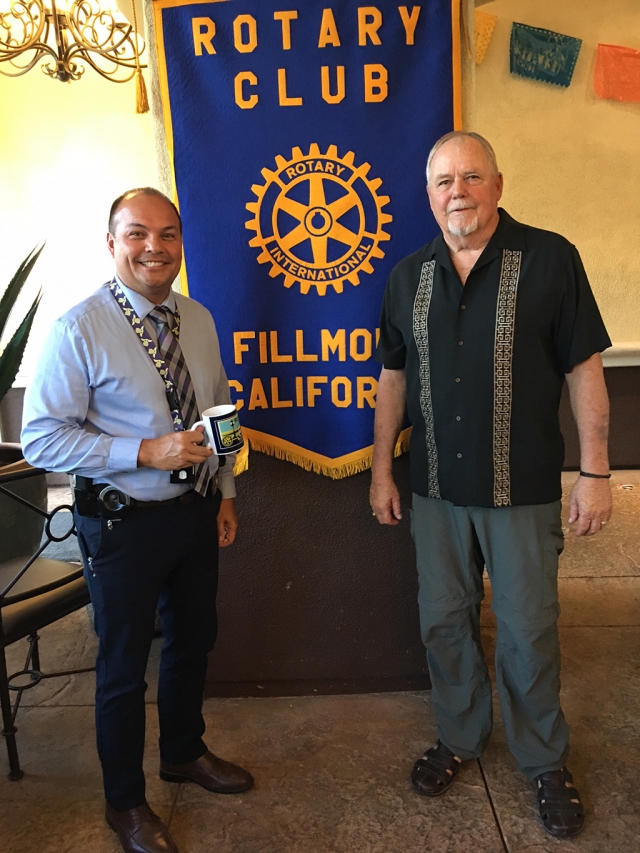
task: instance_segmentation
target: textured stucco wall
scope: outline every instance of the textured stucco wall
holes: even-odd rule
[[[474,103],[468,105],[467,126],[485,135],[494,144],[505,179],[504,205],[517,219],[562,233],[578,246],[613,341],[640,341],[640,211],[637,204],[640,185],[640,105],[601,100],[592,92],[596,44],[605,42],[640,49],[640,4],[635,0],[496,0],[482,5],[483,10],[499,17],[485,60],[476,70]],[[509,73],[509,42],[512,21],[561,32],[584,40],[571,85],[568,90],[518,77]]]

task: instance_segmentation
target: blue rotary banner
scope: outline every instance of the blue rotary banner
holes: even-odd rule
[[[155,1],[154,6],[162,93],[168,141],[173,157],[177,197],[183,221],[188,293],[208,307],[216,319],[224,361],[244,431],[252,447],[336,478],[355,473],[370,464],[378,365],[374,361],[379,312],[386,278],[396,262],[431,239],[438,231],[427,204],[424,172],[427,153],[436,138],[459,125],[459,0],[424,0],[418,6],[384,2],[366,6],[352,0],[225,0],[221,2]]]

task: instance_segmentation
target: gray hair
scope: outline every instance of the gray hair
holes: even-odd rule
[[[431,149],[428,156],[426,167],[426,173],[427,183],[429,185],[431,164],[434,157],[437,152],[444,144],[453,139],[458,139],[471,138],[480,144],[486,154],[493,173],[494,177],[498,176],[499,172],[496,155],[492,146],[484,137],[477,133],[457,130],[447,133],[438,139]]]

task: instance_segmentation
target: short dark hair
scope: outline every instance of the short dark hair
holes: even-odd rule
[[[115,199],[110,209],[108,225],[108,229],[110,234],[114,235],[116,226],[116,216],[123,202],[129,198],[139,194],[155,196],[159,197],[166,201],[173,209],[178,219],[180,228],[180,233],[182,233],[182,221],[178,210],[174,203],[163,193],[157,189],[152,187],[142,187],[128,190]]]

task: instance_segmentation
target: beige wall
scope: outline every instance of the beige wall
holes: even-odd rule
[[[482,5],[482,9],[499,17],[485,60],[475,73],[475,103],[469,107],[468,125],[489,138],[495,146],[505,181],[504,206],[517,218],[534,225],[561,232],[578,246],[613,341],[640,341],[640,104],[621,103],[597,99],[592,89],[596,45],[600,42],[640,48],[640,4],[635,0],[498,0]],[[517,77],[509,73],[509,42],[512,21],[548,29],[583,39],[571,86],[566,89]]]
[[[11,79],[0,75],[0,232],[0,293],[21,261],[35,244],[46,239],[48,243],[34,270],[21,305],[25,308],[41,286],[45,293],[16,385],[26,385],[41,345],[53,319],[94,290],[113,273],[105,242],[108,208],[115,197],[126,188],[158,183],[152,115],[135,115],[135,83],[117,84],[102,79],[89,67],[81,80],[67,84],[51,79],[36,68],[20,78]],[[16,325],[20,306],[13,320]]]

